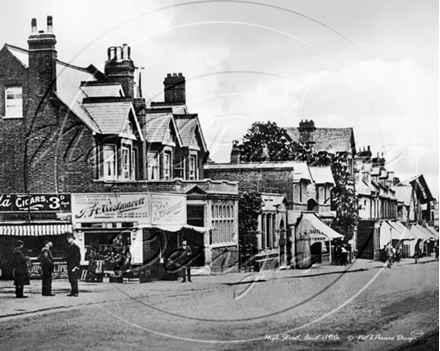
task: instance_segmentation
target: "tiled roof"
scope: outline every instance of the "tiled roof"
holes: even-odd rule
[[[315,142],[314,147],[315,151],[325,150],[332,153],[341,152],[355,152],[353,128],[316,128],[312,135],[313,141]],[[300,136],[299,129],[295,127],[286,128],[288,134],[294,142],[299,142]]]
[[[182,139],[182,142],[184,147],[188,147],[191,143],[193,136],[194,138],[194,133],[197,126],[197,120],[194,118],[189,118],[181,117],[176,119],[176,124],[177,126]]]
[[[180,134],[182,141],[184,147],[189,147],[193,141],[193,139],[197,137],[196,132],[197,131],[200,137],[202,145],[202,150],[206,151],[207,149],[206,143],[205,141],[197,114],[189,114],[187,115],[176,115],[175,118],[176,124]]]
[[[170,126],[171,121],[173,117],[172,113],[166,113],[160,112],[162,113],[151,113],[147,114],[145,119],[146,123],[145,123],[143,132],[147,142],[151,143],[158,142],[162,143]]]
[[[262,210],[263,211],[271,211],[282,210],[281,206],[285,200],[285,197],[281,195],[272,195],[262,194],[262,199],[264,203]]]
[[[114,134],[118,135],[122,132],[125,122],[129,115],[129,111],[133,109],[132,103],[128,101],[124,101],[120,102],[115,101],[113,102],[98,102],[94,103],[92,102],[84,103],[83,105],[87,111],[92,117],[96,122],[100,129],[103,134]]]
[[[90,98],[97,97],[123,97],[124,95],[122,87],[119,83],[105,83],[103,84],[91,85],[87,85],[81,86],[81,90],[85,93],[86,96]]]
[[[309,167],[312,178],[315,184],[322,184],[329,183],[334,184],[334,180],[331,169],[330,167]]]
[[[89,115],[80,104],[80,103],[85,95],[79,88],[82,81],[95,81],[96,79],[93,75],[85,69],[62,62],[57,60],[56,70],[57,72],[57,87],[56,94],[59,99],[63,103],[81,120],[94,132],[100,132],[99,128]],[[7,49],[26,67],[29,67],[29,52],[27,50],[6,44]]]

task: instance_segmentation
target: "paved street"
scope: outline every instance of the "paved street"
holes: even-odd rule
[[[429,350],[429,342],[438,341],[438,261],[425,257],[417,266],[412,260],[405,260],[389,269],[384,269],[382,263],[359,259],[351,266],[319,266],[306,271],[298,270],[272,271],[253,274],[232,274],[194,277],[193,283],[168,282],[111,284],[107,283],[81,283],[79,298],[66,297],[70,287],[67,281],[54,281],[55,298],[40,296],[40,281],[33,281],[28,291],[29,299],[14,299],[11,281],[0,281],[0,306],[1,324],[0,343],[5,350],[147,350],[273,350],[411,350],[410,346],[428,340],[421,349]]]

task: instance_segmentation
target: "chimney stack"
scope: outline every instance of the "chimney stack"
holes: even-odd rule
[[[130,48],[127,44],[123,44],[123,46],[113,46],[108,48],[108,58],[105,64],[105,72],[110,82],[115,82],[121,84],[124,91],[125,97],[134,97],[134,73],[135,69],[134,64],[130,57]]]
[[[186,81],[184,76],[180,73],[177,74],[175,73],[172,74],[168,73],[163,82],[164,86],[164,99],[165,103],[178,104],[186,104]]]
[[[37,30],[37,22],[35,18],[32,19],[31,24],[31,34],[28,39],[29,57],[29,72],[30,90],[38,99],[46,95],[51,97],[50,93],[56,91],[56,66],[57,54],[55,46],[56,44],[56,38],[53,32],[53,21],[52,16],[47,16],[47,32]]]
[[[238,142],[234,140],[233,143],[230,158],[230,163],[233,164],[239,164],[240,162],[241,152],[239,147],[238,146]]]

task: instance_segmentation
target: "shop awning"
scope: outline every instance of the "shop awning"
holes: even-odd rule
[[[72,224],[22,224],[20,225],[0,225],[0,235],[23,236],[41,236],[58,235],[62,235],[68,232],[72,232]]]
[[[387,221],[388,226],[391,228],[392,232],[392,239],[395,240],[408,241],[415,240],[415,238],[413,234],[411,234],[410,230],[400,223],[399,222]]]
[[[319,219],[314,212],[303,212],[302,215],[301,221],[298,227],[301,232],[303,232],[299,235],[304,234],[309,236],[311,241],[327,241],[335,239],[342,239],[344,236],[338,233],[328,226],[320,219]]]
[[[418,225],[412,225],[410,230],[413,235],[418,239],[421,239],[422,241],[433,240],[431,241],[436,241],[437,239],[437,237],[433,234],[426,231],[422,226]]]

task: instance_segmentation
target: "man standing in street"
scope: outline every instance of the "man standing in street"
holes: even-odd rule
[[[30,285],[30,279],[27,265],[29,258],[24,255],[23,250],[24,246],[24,242],[18,239],[13,255],[13,271],[15,290],[16,298],[26,298],[28,297],[23,295],[24,285]]]
[[[395,249],[392,246],[390,241],[386,246],[385,251],[387,255],[387,267],[390,268],[391,268],[393,262],[393,258],[395,253]]]
[[[183,278],[182,283],[186,282],[187,278],[189,282],[193,282],[191,280],[191,267],[190,269],[192,251],[190,247],[187,243],[187,241],[183,241],[182,243],[181,250],[180,262],[182,269],[183,274]]]
[[[42,276],[42,296],[56,296],[52,292],[52,275],[54,268],[54,263],[51,251],[53,244],[51,241],[45,241],[45,245],[42,249],[40,253],[39,259],[41,264]]]
[[[67,233],[67,239],[69,246],[66,253],[65,259],[66,259],[68,274],[69,281],[71,285],[71,293],[66,296],[72,296],[77,297],[79,293],[78,290],[78,278],[80,274],[80,266],[81,256],[79,247],[74,243],[75,238],[72,233]]]

